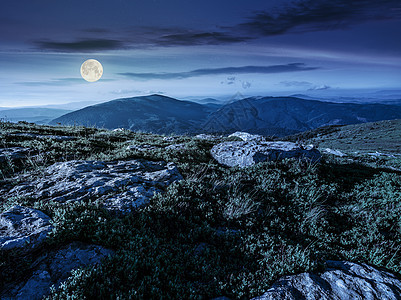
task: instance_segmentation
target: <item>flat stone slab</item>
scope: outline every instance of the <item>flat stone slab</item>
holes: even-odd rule
[[[303,147],[294,143],[281,141],[273,142],[258,142],[252,141],[248,142],[242,141],[237,141],[235,142],[225,142],[214,146],[211,150],[211,155],[221,164],[231,167],[237,166],[242,167],[250,166],[260,162],[282,160],[280,159],[291,158],[304,159],[316,162],[320,160],[321,156],[320,152],[316,149],[312,147]]]
[[[71,271],[78,268],[82,268],[91,265],[100,263],[106,256],[113,254],[113,251],[97,245],[91,245],[78,242],[74,242],[56,251],[52,251],[41,256],[35,262],[36,267],[30,271],[30,277],[20,282],[15,282],[5,288],[0,294],[0,299],[27,299],[38,300],[49,294],[51,286],[59,287],[61,283],[67,279],[71,275]]]
[[[401,299],[401,280],[394,275],[388,272],[379,270],[366,264],[358,264],[350,262],[338,261],[327,261],[327,270],[320,274],[308,273],[304,273],[296,275],[285,276],[276,281],[269,290],[261,296],[252,299],[255,300],[275,300],[279,299],[296,300],[306,299],[311,300],[333,300],[331,299],[351,300],[358,299],[397,300]]]
[[[15,248],[19,248],[28,251],[37,248],[41,245],[53,228],[50,222],[50,217],[38,210],[26,207],[18,206],[18,205],[0,214],[0,250],[10,250]]]
[[[160,162],[153,162],[141,159],[136,160],[104,162],[102,161],[78,161],[76,160],[56,163],[44,169],[42,177],[33,180],[26,174],[26,181],[22,180],[22,183],[10,190],[7,195],[8,197],[17,196],[27,197],[36,199],[51,200],[63,203],[74,201],[98,200],[102,201],[106,209],[122,213],[126,213],[136,208],[147,204],[149,199],[156,193],[161,192],[170,184],[177,180],[183,179],[176,166],[172,163]]]

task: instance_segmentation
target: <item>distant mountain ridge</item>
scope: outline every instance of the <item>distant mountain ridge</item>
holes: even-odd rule
[[[61,109],[47,108],[43,108],[37,107],[39,108],[16,108],[12,109],[8,108],[6,109],[0,110],[0,119],[7,121],[15,122],[20,121],[24,121],[31,122],[39,124],[46,124],[52,120],[67,113],[71,112],[71,110]]]
[[[102,127],[109,129],[120,128],[125,128],[134,131],[138,131],[165,134],[173,133],[180,134],[191,134],[201,131],[199,124],[205,121],[207,117],[213,109],[207,106],[188,101],[182,101],[170,97],[159,95],[144,96],[118,99],[87,107],[64,115],[50,122],[51,126],[59,123],[66,125],[78,125]]]
[[[276,135],[281,136],[309,130],[328,125],[344,125],[395,119],[401,118],[401,107],[393,105],[374,104],[337,103],[312,100],[307,100],[294,97],[251,97],[234,102],[226,105],[211,114],[206,122],[203,126],[206,132],[210,132],[229,133],[237,131],[245,131],[251,133],[266,135]]]
[[[401,118],[401,107],[396,105],[372,104],[338,103],[309,100],[293,97],[251,97],[229,103],[221,107],[213,104],[201,104],[189,101],[184,101],[160,95],[152,95],[119,99],[87,107],[67,114],[53,120],[50,124],[96,126],[110,129],[119,128],[125,128],[130,130],[163,134],[183,134],[212,133],[225,134],[237,131],[245,131],[256,134],[282,136],[301,132],[327,125],[343,125],[395,119]]]

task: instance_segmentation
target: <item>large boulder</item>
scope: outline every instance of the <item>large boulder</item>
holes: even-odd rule
[[[154,194],[162,191],[171,183],[182,178],[174,163],[158,162],[153,162],[141,159],[136,160],[104,162],[102,161],[72,161],[56,163],[44,169],[42,176],[33,180],[27,174],[20,184],[9,191],[7,196],[11,197],[16,195],[33,198],[39,200],[51,200],[63,203],[74,201],[98,200],[102,202],[107,209],[120,213],[124,213],[129,212],[137,207],[145,205]]]
[[[38,210],[26,207],[19,206],[15,206],[0,215],[0,250],[9,250],[17,248],[26,251],[32,250],[38,248],[43,242],[53,227],[50,222],[50,217]]]
[[[364,263],[360,264],[350,262],[338,261],[327,261],[327,270],[320,274],[306,273],[282,277],[276,282],[262,296],[254,298],[253,300],[275,300],[279,299],[296,300],[306,299],[311,300],[330,300],[334,299],[349,300],[366,299],[397,300],[401,299],[401,280],[391,273],[377,269]]]
[[[245,167],[253,165],[259,162],[272,161],[288,158],[297,158],[310,160],[312,163],[320,160],[321,156],[320,152],[316,149],[312,147],[303,147],[291,142],[276,141],[278,142],[234,141],[236,142],[225,142],[215,145],[211,150],[212,156],[221,164],[231,167],[237,166],[241,167]]]
[[[0,292],[0,299],[29,299],[33,300],[40,299],[49,294],[50,289],[53,285],[57,288],[64,281],[70,276],[72,270],[85,267],[91,265],[100,263],[102,259],[109,255],[113,254],[113,251],[97,245],[91,245],[78,242],[74,242],[57,250],[46,253],[39,257],[33,264],[35,267],[29,271],[26,278],[19,281],[18,280],[7,285]]]

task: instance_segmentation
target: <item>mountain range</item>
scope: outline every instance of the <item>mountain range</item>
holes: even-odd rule
[[[239,100],[221,106],[214,103],[201,104],[190,101],[184,101],[160,95],[150,95],[137,97],[118,99],[83,108],[66,114],[53,120],[50,124],[95,126],[109,129],[124,128],[136,131],[164,134],[183,134],[214,133],[225,134],[240,131],[258,134],[280,136],[297,133],[328,125],[341,125],[354,124],[401,118],[401,107],[397,105],[374,104],[338,103],[324,101],[308,100],[295,97],[252,97]]]
[[[65,114],[71,112],[71,110],[63,109],[49,108],[33,107],[31,108],[18,108],[12,109],[8,108],[0,109],[0,119],[13,122],[22,121],[32,122],[38,124],[46,124],[52,120]]]

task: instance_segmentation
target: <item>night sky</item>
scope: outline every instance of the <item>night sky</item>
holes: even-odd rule
[[[245,96],[291,95],[297,93],[312,95],[348,95],[356,97],[365,93],[384,90],[401,90],[401,0],[301,0],[295,1],[263,0],[112,0],[72,0],[66,1],[44,0],[0,0],[0,107],[29,106],[95,100],[103,100],[157,93],[182,99],[193,97],[226,97],[239,92]],[[103,63],[104,76],[96,83],[85,82],[80,75],[80,65],[90,57]]]

